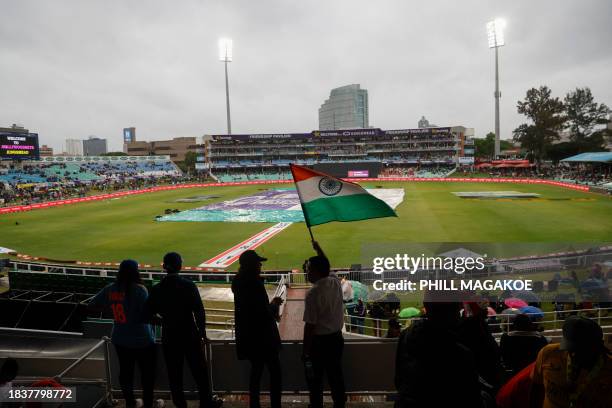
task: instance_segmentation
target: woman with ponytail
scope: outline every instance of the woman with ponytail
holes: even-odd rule
[[[147,289],[142,285],[137,262],[133,260],[123,260],[120,265],[116,281],[103,289],[90,301],[90,307],[110,309],[114,322],[111,339],[116,351],[120,368],[119,379],[123,395],[126,402],[126,407],[159,407],[164,406],[163,400],[153,401],[156,353],[154,337],[151,326],[145,321],[144,306],[148,296]],[[143,392],[143,400],[135,399],[133,390],[134,374],[136,363],[139,366]]]

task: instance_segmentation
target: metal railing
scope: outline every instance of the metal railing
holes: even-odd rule
[[[104,395],[93,405],[94,408],[99,406],[104,402],[109,406],[113,406],[112,395],[112,375],[110,365],[110,351],[109,347],[110,343],[110,339],[105,336],[60,373],[53,377],[54,380],[61,384],[68,374],[83,363],[87,358],[103,345],[104,357],[105,376],[104,381],[93,381],[94,384],[103,384],[105,389]]]
[[[543,326],[544,330],[543,332],[560,330],[566,317],[573,315],[580,315],[591,319],[595,321],[602,327],[612,326],[612,307],[604,308],[577,309],[543,312],[543,317],[536,320],[535,323]],[[345,312],[345,324],[346,330],[353,333],[362,334],[378,337],[384,337],[388,330],[388,325],[389,319],[394,318],[398,320],[403,328],[409,327],[413,321],[422,319],[421,317],[409,318],[400,318],[393,316],[384,319],[351,315]],[[499,314],[495,316],[501,321],[492,323],[489,319],[488,325],[497,337],[511,329],[512,321],[516,314]],[[553,317],[548,320],[547,317]]]

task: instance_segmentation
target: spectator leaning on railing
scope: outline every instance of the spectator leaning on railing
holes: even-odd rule
[[[173,402],[177,408],[186,408],[187,404],[183,389],[183,365],[186,360],[198,389],[201,407],[212,408],[218,405],[212,398],[211,389],[207,373],[208,367],[204,352],[204,347],[208,340],[206,332],[206,325],[205,312],[197,286],[190,280],[180,277],[179,273],[182,267],[182,258],[178,253],[170,252],[163,257],[163,267],[167,274],[160,282],[152,288],[147,303],[148,313],[152,315],[160,315],[162,319],[162,343]]]

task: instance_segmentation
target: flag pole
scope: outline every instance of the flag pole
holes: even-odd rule
[[[311,239],[312,243],[313,242],[315,241],[313,235],[311,228],[308,224],[307,226]]]
[[[295,186],[296,184],[296,190],[298,194],[300,205],[302,209],[306,225],[312,242],[315,242],[314,237],[312,232],[311,227],[308,222],[304,208],[300,192],[298,188],[297,189],[297,184],[295,180],[295,176],[293,172],[293,164],[290,164],[290,168],[294,182]]]

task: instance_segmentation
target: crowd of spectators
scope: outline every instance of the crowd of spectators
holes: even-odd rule
[[[593,185],[599,185],[612,182],[612,166],[608,165],[559,165],[545,164],[539,167],[534,166],[522,168],[506,167],[498,167],[476,168],[469,166],[462,166],[457,168],[457,174],[468,177],[472,176],[503,177],[538,178],[569,182],[578,184]]]
[[[80,181],[93,181],[111,179],[117,179],[122,180],[141,177],[179,176],[182,174],[170,160],[156,160],[132,161],[77,161],[48,163],[44,162],[23,163],[19,165],[11,164],[0,164],[0,183],[11,185],[34,183],[66,183]]]
[[[11,186],[0,183],[0,206],[19,205],[23,205],[70,198],[85,197],[91,195],[101,194],[125,190],[135,190],[162,185],[166,185],[193,182],[211,181],[205,176],[163,176],[159,177],[151,176],[143,177],[119,179],[107,179],[94,181],[86,183],[77,181],[71,182],[56,182],[41,184],[30,184]]]
[[[425,302],[426,318],[412,325],[401,334],[397,350],[395,375],[400,407],[495,407],[506,408],[539,407],[603,407],[612,405],[612,395],[603,391],[612,383],[612,362],[609,352],[604,346],[602,329],[592,320],[582,317],[573,316],[564,321],[562,344],[551,344],[533,329],[528,316],[517,316],[512,331],[503,337],[499,347],[487,328],[485,321],[486,312],[478,312],[468,317],[460,317],[461,304],[431,300]]]
[[[10,165],[0,164],[0,205],[26,204],[73,197],[80,197],[101,192],[143,188],[161,184],[171,184],[192,181],[193,176],[183,176],[171,162],[148,161],[136,162],[116,162],[46,163],[24,164],[18,168]],[[442,177],[452,174],[464,177],[517,177],[550,179],[588,185],[601,185],[612,182],[612,165],[557,165],[545,164],[539,167],[511,168],[476,168],[472,166],[456,166],[452,163],[442,162],[450,157],[442,153],[427,153],[420,159],[438,162],[436,163],[400,164],[387,164],[378,177],[419,177],[423,178]],[[268,166],[255,167],[254,162],[247,160],[250,164],[238,165],[245,160],[234,159],[218,162],[228,167],[213,169],[212,173],[217,180],[223,182],[290,180],[289,161],[267,161]],[[387,154],[386,160],[409,160],[401,154],[397,156]],[[312,159],[313,164],[318,160]]]
[[[426,165],[398,166],[389,166],[384,168],[378,176],[382,178],[389,177],[444,177],[456,168],[451,164],[428,164]]]

